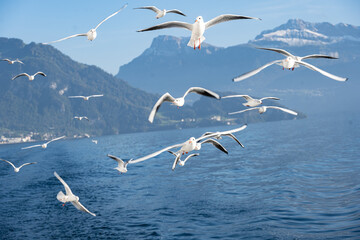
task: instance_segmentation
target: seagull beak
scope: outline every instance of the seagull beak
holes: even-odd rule
[[[197,22],[197,19],[194,21]]]
[[[192,141],[189,141],[189,143],[192,143]]]

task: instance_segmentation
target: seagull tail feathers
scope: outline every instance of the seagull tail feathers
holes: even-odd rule
[[[200,42],[199,39],[195,39],[191,38],[188,43],[187,46],[192,47],[199,47],[199,46],[205,39],[205,38],[203,35],[200,39]]]

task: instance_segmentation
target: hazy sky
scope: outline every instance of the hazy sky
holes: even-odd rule
[[[156,0],[152,1],[138,0],[129,0],[127,8],[106,22],[97,30],[98,36],[92,43],[84,37],[79,37],[52,44],[53,46],[77,61],[98,66],[113,74],[117,74],[119,66],[125,64],[142,53],[145,49],[149,47],[154,37],[161,35],[190,36],[190,32],[184,29],[168,29],[149,32],[137,33],[136,30],[149,27],[167,21],[183,21],[193,23],[196,17],[200,15],[207,21],[221,14],[230,13],[262,18],[262,21],[252,20],[242,20],[219,24],[205,33],[206,42],[218,46],[225,47],[244,43],[252,39],[262,31],[273,28],[285,23],[292,18],[298,18],[311,22],[329,22],[333,24],[344,23],[360,26],[360,1],[354,0],[304,0],[298,1],[286,0],[255,0],[251,1],[229,0],[183,0],[179,1],[169,0]],[[55,40],[78,33],[85,33],[106,17],[116,11],[126,2],[119,0],[96,1],[88,0],[0,0],[0,37],[21,38],[25,43],[36,42],[46,42]],[[180,16],[175,14],[169,14],[159,20],[155,19],[155,13],[148,10],[133,10],[134,7],[154,5],[162,9],[169,9],[176,8],[186,13],[187,17]]]

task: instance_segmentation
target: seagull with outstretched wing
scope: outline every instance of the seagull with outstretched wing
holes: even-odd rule
[[[207,29],[215,25],[220,23],[234,20],[247,19],[253,19],[262,20],[258,18],[239,15],[229,14],[225,14],[216,17],[205,23],[202,16],[198,16],[193,24],[188,23],[184,22],[174,21],[164,23],[148,28],[137,31],[142,32],[162,29],[169,28],[184,28],[192,32],[190,39],[187,46],[192,47],[196,49],[197,46],[201,50],[201,43],[205,40],[204,33]]]
[[[244,80],[258,73],[264,69],[274,64],[277,64],[283,67],[283,71],[285,69],[291,69],[293,70],[301,65],[310,69],[314,71],[316,71],[325,76],[328,77],[337,81],[346,81],[349,79],[342,77],[336,76],[318,68],[310,64],[303,61],[301,61],[305,59],[316,58],[337,59],[336,57],[328,56],[329,55],[316,54],[308,55],[303,57],[295,56],[288,52],[282,49],[272,48],[262,48],[258,47],[258,49],[273,51],[281,54],[285,56],[286,56],[286,58],[282,60],[276,60],[266,64],[258,68],[246,73],[234,78],[233,81],[236,82]]]

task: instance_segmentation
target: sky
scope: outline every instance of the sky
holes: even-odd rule
[[[181,21],[193,23],[197,16],[202,16],[207,21],[221,14],[236,14],[261,18],[263,21],[251,20],[242,20],[223,23],[213,27],[205,33],[206,43],[221,47],[226,47],[246,43],[265,30],[272,29],[286,22],[290,19],[298,18],[310,22],[329,22],[333,24],[344,23],[360,26],[360,0],[303,0],[299,1],[287,0],[254,0],[250,1],[234,0],[183,0],[179,1],[171,0],[131,0],[127,1],[115,0],[98,1],[88,0],[0,0],[0,37],[18,38],[27,43],[33,42],[40,43],[52,41],[78,33],[85,33],[95,26],[105,18],[119,9],[127,2],[128,7],[99,27],[97,31],[98,35],[94,41],[89,41],[84,37],[72,38],[52,45],[68,56],[79,62],[98,66],[112,74],[117,74],[119,67],[129,62],[140,54],[151,45],[153,38],[162,35],[172,35],[180,37],[190,37],[190,32],[185,29],[165,29],[156,31],[139,33],[135,31],[168,21]],[[185,13],[186,17],[174,14],[168,14],[160,19],[155,19],[155,13],[148,10],[136,10],[132,8],[153,5],[161,9],[178,9]]]

